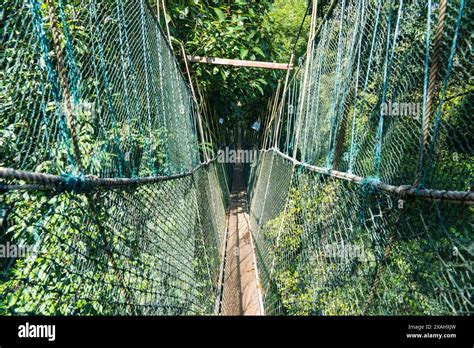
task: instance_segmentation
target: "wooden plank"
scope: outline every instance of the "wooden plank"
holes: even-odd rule
[[[207,57],[194,56],[188,55],[187,60],[194,63],[201,63],[221,65],[227,65],[239,67],[266,68],[264,69],[276,69],[285,70],[292,69],[292,65],[285,63],[280,63],[257,61],[240,60],[232,59],[227,59]]]

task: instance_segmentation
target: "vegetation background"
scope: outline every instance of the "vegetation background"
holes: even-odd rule
[[[191,55],[234,59],[268,61],[285,63],[289,61],[292,49],[295,48],[295,61],[305,53],[311,13],[309,9],[298,40],[295,40],[307,9],[308,0],[219,1],[177,0],[165,1],[166,17],[162,9],[163,1],[151,0],[152,6],[157,10],[157,1],[160,3],[160,20],[163,25],[165,20],[169,26],[173,44],[177,55],[181,55],[180,44],[184,46],[186,53]],[[278,79],[284,79],[285,71],[242,68],[201,64],[195,64],[190,67],[195,74],[194,82],[199,84],[199,88],[208,104],[210,122],[216,125],[220,117],[233,124],[239,120],[249,127],[252,122],[264,114],[268,99],[275,90]]]

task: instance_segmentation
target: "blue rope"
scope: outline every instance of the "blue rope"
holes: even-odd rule
[[[117,10],[117,17],[123,29],[123,40],[125,44],[125,49],[124,53],[126,58],[126,65],[129,70],[128,73],[130,75],[131,85],[131,94],[133,98],[133,112],[137,115],[141,115],[139,103],[139,98],[137,86],[137,74],[133,60],[131,60],[131,52],[128,35],[127,21],[123,5],[123,0],[116,0],[118,9]],[[141,133],[143,139],[146,139],[144,126],[142,122],[139,122],[133,126],[137,126]],[[135,176],[139,177],[141,171],[142,161],[139,161],[135,170]],[[125,68],[124,73],[125,75]]]
[[[120,49],[120,55],[122,75],[124,88],[125,110],[127,122],[129,129],[131,129],[132,125],[130,107],[130,100],[128,82],[126,67],[127,67],[125,58],[123,33],[124,29],[124,23],[125,18],[121,17],[120,6],[118,0],[116,0],[116,11],[118,26]],[[139,168],[133,165],[131,169],[131,176],[135,177],[140,175]],[[125,165],[130,165],[124,157]],[[129,142],[132,142],[132,136],[129,137]]]
[[[364,109],[365,105],[365,97],[368,85],[368,82],[371,70],[371,66],[372,62],[375,43],[378,30],[379,21],[382,4],[382,0],[379,0],[377,12],[376,19],[372,36],[371,46],[367,68],[367,71],[364,83],[363,91],[361,95],[362,100],[361,105],[360,113],[358,114],[363,114]],[[353,139],[355,141],[351,145],[350,163],[352,163],[350,170],[352,171],[355,160],[358,154],[359,149],[359,145],[357,140],[358,130],[359,127],[356,127],[355,132],[356,133]]]
[[[341,40],[342,42],[343,28],[344,16],[345,12],[344,10],[346,1],[344,0],[342,4],[339,30],[338,41],[338,46],[336,62],[336,76],[334,86],[333,94],[334,94],[331,112],[330,124],[331,124],[329,137],[328,148],[326,159],[325,167],[329,169],[332,167],[333,157],[334,140],[336,131],[336,119],[335,121],[336,113],[336,109],[338,101],[339,89],[340,67],[341,63],[342,47]]]
[[[285,142],[284,146],[286,155],[288,153],[289,135],[289,129],[290,115],[291,117],[290,111],[290,107],[291,105],[291,110],[293,110],[293,108],[291,100],[292,90],[291,84],[289,87],[287,103],[286,124]]]
[[[65,192],[63,191],[70,192],[83,193],[90,192],[92,188],[89,181],[87,180],[85,176],[81,174],[81,175],[64,174],[61,176],[63,180],[58,184],[57,188],[58,192]]]
[[[149,167],[153,167],[152,159],[151,144],[153,144],[152,124],[151,115],[150,97],[149,92],[148,67],[147,63],[150,59],[148,46],[146,38],[146,33],[145,16],[144,9],[143,0],[140,0],[140,10],[141,30],[143,50],[143,59],[145,75],[146,97],[146,105],[148,125],[148,132],[149,132],[147,140],[145,144],[146,144],[148,155],[148,163]]]
[[[36,35],[37,35],[39,44],[45,64],[48,81],[51,86],[51,91],[56,108],[56,115],[58,119],[59,131],[58,133],[60,146],[66,149],[68,164],[75,165],[74,157],[71,151],[70,140],[70,135],[62,109],[61,100],[59,93],[59,87],[57,78],[53,65],[49,56],[49,49],[45,31],[44,23],[41,11],[41,6],[37,0],[30,0],[30,11],[33,17],[33,21]],[[47,112],[44,108],[44,114]],[[59,170],[62,168],[55,168]]]
[[[123,176],[124,168],[124,154],[120,146],[120,140],[117,134],[118,126],[116,118],[117,114],[112,100],[110,84],[108,76],[107,69],[105,62],[104,57],[102,34],[98,25],[93,25],[91,21],[93,15],[96,24],[99,23],[95,1],[95,0],[90,3],[90,8],[92,16],[89,16],[89,23],[90,27],[95,29],[97,41],[99,60],[104,86],[105,93],[107,98],[107,102],[109,114],[111,115],[113,134],[112,140],[113,148],[116,152],[118,157],[118,174],[121,178]],[[99,97],[99,94],[96,96]]]
[[[356,81],[354,98],[353,105],[353,110],[351,132],[351,137],[349,151],[349,158],[348,173],[353,174],[354,158],[353,154],[355,143],[355,128],[357,116],[357,104],[358,90],[360,71],[361,54],[362,46],[362,40],[363,36],[362,33],[359,35],[358,52],[357,64],[356,73]],[[363,0],[361,6],[362,11],[361,15],[362,19],[361,18],[361,23],[363,23],[365,13],[364,0]],[[363,27],[363,24],[360,26]]]
[[[79,75],[77,67],[75,63],[76,59],[75,58],[74,50],[71,41],[70,36],[70,29],[66,17],[64,10],[63,4],[63,0],[59,0],[58,6],[60,11],[60,17],[63,29],[63,35],[65,39],[66,62],[68,67],[68,74],[70,89],[73,97],[74,105],[78,105],[77,104],[80,98]]]
[[[314,114],[316,115],[316,122],[317,124],[319,110],[320,100],[322,98],[319,98],[321,81],[321,77],[323,65],[323,59],[327,42],[328,32],[328,26],[326,22],[323,28],[323,30],[321,41],[318,45],[318,66],[317,77],[318,75],[317,83],[318,85],[316,95],[317,95],[316,102],[316,110]],[[316,149],[314,149],[314,143],[313,145],[312,154],[310,160],[311,163],[314,163]],[[318,152],[318,156],[320,151],[319,145],[321,142],[317,140]],[[324,50],[320,48],[324,46]]]
[[[157,106],[161,104],[161,110],[162,110],[161,116],[158,120],[162,121],[163,127],[162,127],[164,142],[164,165],[161,171],[164,174],[169,173],[169,143],[167,140],[168,136],[166,114],[163,101],[164,99],[163,76],[162,61],[162,51],[161,47],[162,35],[157,21],[155,21],[154,24],[157,48],[159,49],[158,58],[158,73],[159,79],[158,88],[159,92],[154,93]],[[160,115],[160,114],[157,109],[157,115]],[[161,103],[160,102],[159,96],[161,96]],[[169,49],[166,46],[165,49]]]
[[[384,82],[381,105],[384,105],[386,99],[386,95],[393,61],[394,53],[397,41],[399,30],[399,26],[401,15],[402,17],[403,0],[400,0],[396,24],[392,45],[391,53],[390,57],[390,61],[388,63],[388,54],[390,42],[389,40],[391,29],[392,5],[392,0],[390,2],[390,12],[388,21],[386,54],[385,60],[384,75]],[[384,119],[383,108],[381,108],[378,130],[377,131],[377,137],[375,153],[374,160],[374,172],[376,176],[380,176],[380,171],[382,152],[383,127],[384,123]]]
[[[336,115],[337,124],[340,124],[343,113],[343,109],[347,94],[347,87],[350,81],[347,75],[343,80],[342,95],[341,102],[340,100],[338,111]],[[358,15],[354,27],[349,53],[348,61],[352,63],[354,55],[355,46],[358,29],[361,21],[361,11],[358,11]],[[331,162],[334,160],[336,147],[333,145],[331,155]],[[336,140],[337,133],[334,138],[334,143]]]
[[[367,207],[369,206],[368,201],[368,197],[379,191],[378,190],[377,187],[380,182],[381,182],[379,178],[375,176],[367,176],[361,184],[359,201],[361,205],[359,210],[358,215],[359,224],[363,227],[365,224]]]

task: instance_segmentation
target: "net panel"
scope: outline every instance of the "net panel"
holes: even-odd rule
[[[470,223],[472,219],[472,206],[441,201],[405,200],[379,190],[369,182],[359,184],[334,178],[294,164],[274,151],[267,151],[258,167],[272,166],[271,175],[258,178],[255,185],[265,187],[266,196],[255,193],[250,210],[252,229],[258,260],[266,313],[276,315],[431,315],[472,314],[472,235]]]
[[[195,125],[196,106],[167,41],[146,1],[131,2],[117,1],[32,1],[9,2],[3,5],[4,28],[1,42],[6,51],[2,60],[2,166],[55,174],[74,172],[107,177],[135,177],[189,171],[199,163]],[[78,144],[81,159],[74,155],[74,142]],[[69,118],[75,119],[74,125],[70,124]]]
[[[197,104],[191,94],[170,47],[146,1],[57,1],[20,0],[1,3],[2,28],[0,147],[1,186],[0,199],[0,238],[3,256],[0,260],[0,314],[161,315],[212,314],[215,310],[225,227],[225,211],[229,198],[229,168],[214,161],[201,165],[196,132]]]
[[[472,169],[472,130],[471,113],[474,88],[472,84],[472,54],[468,54],[473,12],[464,2],[426,1],[395,2],[391,1],[342,1],[337,4],[321,23],[313,43],[314,47],[306,59],[307,71],[303,104],[297,106],[303,110],[299,131],[297,126],[290,134],[295,138],[298,131],[298,157],[303,162],[327,168],[350,172],[363,177],[376,176],[385,182],[397,185],[411,184],[432,189],[469,191],[471,187]],[[280,149],[284,149],[285,140],[280,137]],[[304,79],[304,73],[300,73],[299,82]]]
[[[344,0],[336,3],[316,25],[316,33],[303,67],[294,73],[282,98],[281,129],[276,148],[260,152],[257,170],[249,171],[250,214],[264,291],[265,312],[271,314],[314,315],[465,315],[473,313],[473,293],[472,176],[472,122],[473,88],[471,80],[473,61],[468,49],[472,28],[472,9],[463,1],[358,1]]]

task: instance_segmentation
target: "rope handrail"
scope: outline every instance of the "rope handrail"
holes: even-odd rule
[[[12,169],[10,168],[0,167],[0,179],[9,180],[15,179],[39,185],[1,185],[0,190],[23,189],[53,189],[61,191],[83,191],[95,188],[133,186],[156,183],[190,176],[202,167],[207,166],[215,161],[216,157],[199,164],[190,171],[182,173],[167,175],[152,176],[136,178],[98,177],[91,175],[80,175],[76,176],[70,175],[57,175]]]
[[[412,198],[417,198],[430,200],[451,201],[469,205],[474,204],[474,192],[470,191],[463,191],[441,190],[416,188],[411,185],[402,185],[396,186],[378,181],[375,181],[374,184],[376,188],[388,193],[398,195],[401,199]],[[369,179],[349,173],[335,170],[329,170],[325,168],[303,163],[285,154],[276,148],[272,148],[263,151],[272,151],[289,161],[291,161],[294,165],[303,167],[311,171],[326,175],[332,177],[349,181],[359,184],[367,183]]]

